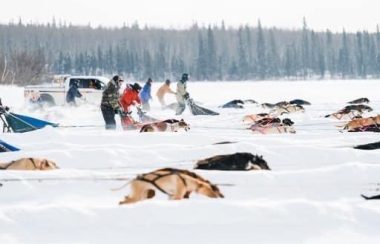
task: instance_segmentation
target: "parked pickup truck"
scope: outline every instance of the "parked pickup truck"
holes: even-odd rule
[[[50,105],[64,105],[66,102],[66,95],[71,85],[74,81],[78,81],[79,90],[84,97],[86,102],[96,104],[100,104],[101,100],[102,93],[109,79],[105,77],[95,76],[73,76],[65,75],[55,79],[51,84],[36,85],[26,86],[24,89],[24,95],[27,101],[34,103],[42,103]]]

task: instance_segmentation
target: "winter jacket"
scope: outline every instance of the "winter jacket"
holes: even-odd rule
[[[142,89],[142,91],[140,93],[141,102],[143,103],[147,103],[152,97],[151,96],[151,83],[147,82]]]
[[[71,85],[67,93],[66,98],[66,102],[69,103],[75,103],[75,97],[79,97],[78,98],[82,97],[82,94],[79,92],[78,87],[77,85]]]
[[[138,92],[133,89],[129,86],[125,89],[123,94],[120,99],[120,102],[124,110],[125,111],[129,111],[129,107],[135,103],[141,104],[141,100],[140,100]]]
[[[166,93],[170,93],[174,94],[175,92],[171,90],[170,86],[166,84],[163,84],[158,90],[156,94],[159,99],[162,99]]]
[[[181,103],[185,103],[185,99],[184,97],[186,93],[187,95],[186,86],[186,82],[179,81],[177,84],[177,88],[176,97],[178,102]]]
[[[112,81],[109,81],[106,88],[103,92],[101,103],[102,106],[108,106],[115,110],[119,109],[119,86],[116,81],[110,80]]]

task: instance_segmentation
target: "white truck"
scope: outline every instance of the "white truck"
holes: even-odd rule
[[[51,106],[58,105],[64,105],[66,102],[66,95],[69,89],[71,84],[76,81],[78,82],[79,88],[80,93],[84,96],[85,101],[88,103],[96,104],[100,105],[102,93],[105,87],[109,80],[108,78],[99,76],[79,76],[61,75],[54,78],[51,84],[36,85],[26,86],[24,89],[24,94],[26,101],[34,103],[43,103]]]

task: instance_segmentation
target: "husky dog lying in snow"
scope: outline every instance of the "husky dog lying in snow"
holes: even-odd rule
[[[251,125],[250,129],[253,129],[259,126],[263,127],[268,126],[276,126],[281,123],[288,126],[292,126],[294,123],[293,121],[288,118],[286,118],[281,121],[281,119],[279,118],[264,118],[262,119],[257,121],[253,124]]]
[[[236,154],[223,155],[219,155],[197,161],[196,165],[195,165],[194,169],[215,170],[234,170],[238,171],[243,170],[270,170],[269,166],[262,156],[254,155],[250,153],[234,153]]]
[[[371,150],[380,149],[380,140],[379,142],[364,144],[353,147],[356,149],[367,150]]]
[[[367,98],[358,98],[360,99],[356,99],[352,101],[347,102],[347,103],[352,104],[358,104],[365,103],[369,103],[369,99]]]
[[[219,107],[224,108],[244,108],[243,106],[244,102],[241,100],[240,100],[237,99],[233,100]]]
[[[351,119],[360,116],[365,112],[370,112],[374,110],[370,107],[366,105],[360,104],[357,105],[349,105],[345,107],[337,112],[330,114],[326,115],[325,118],[332,116],[339,120],[343,118],[344,116],[348,116]]]
[[[141,132],[176,132],[181,129],[183,129],[187,132],[190,128],[190,125],[186,123],[183,119],[179,120],[173,119],[170,119],[162,121],[147,124],[143,125],[140,131]]]
[[[204,179],[200,176],[187,170],[168,168],[164,168],[145,174],[139,175],[130,182],[131,186],[131,193],[118,203],[121,204],[128,204],[152,198],[155,196],[156,189],[169,196],[169,199],[174,200],[178,200],[186,198],[189,198],[191,193],[194,192],[213,198],[222,198],[224,197],[217,186]]]
[[[242,101],[245,103],[248,104],[257,104],[258,102],[252,99],[246,99]]]
[[[292,99],[289,103],[291,104],[302,105],[311,105],[311,103],[307,101],[300,99],[295,99],[293,101]]]
[[[8,163],[0,163],[0,170],[49,170],[58,169],[56,163],[52,161],[47,159],[31,158],[20,158],[22,159],[15,160]]]
[[[257,114],[245,115],[242,120],[244,124],[245,123],[252,123],[265,118],[273,118],[267,113],[261,113]]]
[[[353,130],[358,129],[369,126],[374,125],[378,125],[380,128],[380,115],[377,115],[377,116],[365,118],[357,118],[353,119],[346,124],[343,129],[346,130]]]
[[[276,104],[268,103],[262,103],[261,106],[262,108],[267,109],[272,109],[276,107]]]
[[[281,122],[283,123],[274,123],[268,124],[264,126],[257,124],[254,125],[250,127],[253,133],[258,134],[272,134],[291,133],[297,133],[292,125],[295,123],[289,119],[285,119]]]
[[[305,110],[303,106],[299,105],[289,105],[285,106],[282,106],[274,109],[270,111],[270,114],[274,115],[276,117],[280,115],[292,113],[297,112],[304,112]]]

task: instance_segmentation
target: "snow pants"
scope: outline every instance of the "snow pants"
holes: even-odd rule
[[[108,130],[114,130],[116,129],[115,112],[113,108],[109,106],[105,105],[101,105],[101,109],[102,113],[105,123],[105,129]]]

